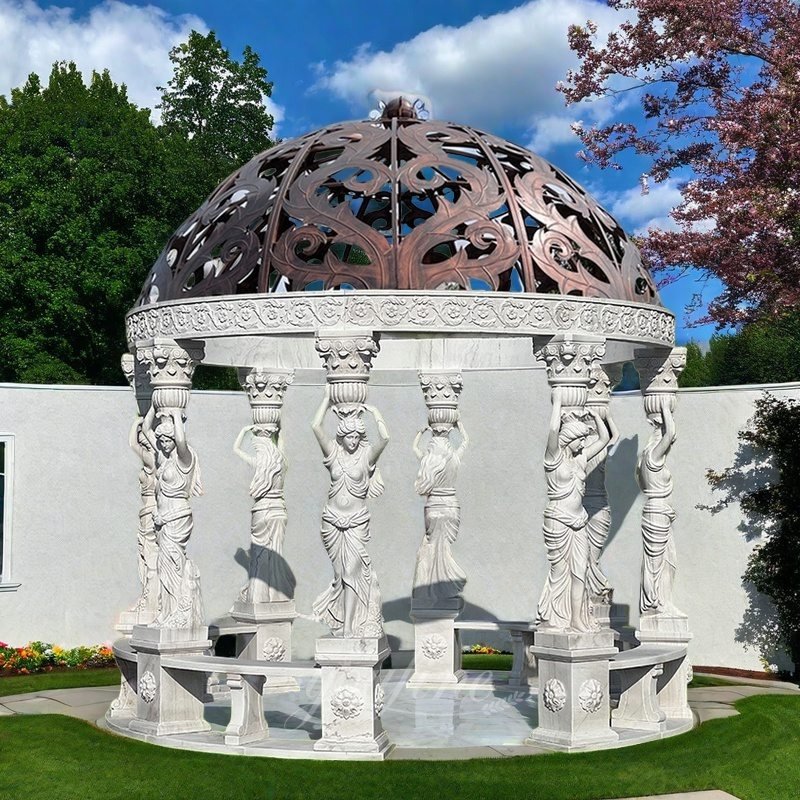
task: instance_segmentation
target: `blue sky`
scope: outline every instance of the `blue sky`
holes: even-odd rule
[[[621,19],[603,4],[590,0],[534,0],[526,3],[455,0],[406,0],[401,4],[382,2],[314,0],[291,2],[168,0],[153,3],[79,0],[66,5],[33,0],[0,0],[0,94],[21,83],[30,70],[46,74],[55,59],[75,60],[83,71],[108,67],[114,79],[127,84],[132,101],[152,107],[159,96],[154,87],[171,76],[167,52],[193,29],[214,30],[235,57],[247,43],[258,52],[274,83],[272,100],[280,137],[291,137],[333,121],[365,117],[372,106],[368,93],[373,89],[418,91],[432,99],[433,115],[486,129],[536,150],[586,186],[632,232],[669,224],[668,211],[679,199],[677,181],[651,186],[650,194],[642,197],[638,180],[647,165],[629,158],[620,172],[588,167],[575,156],[581,145],[568,128],[570,121],[601,122],[637,115],[633,96],[619,104],[603,102],[567,109],[554,85],[575,62],[566,44],[567,25],[594,19],[602,32],[613,28]],[[680,339],[706,340],[714,328],[685,328],[684,307],[698,291],[710,300],[718,287],[686,278],[662,290],[662,301],[677,314]]]

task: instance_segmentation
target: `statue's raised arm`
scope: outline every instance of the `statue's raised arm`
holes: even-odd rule
[[[372,465],[376,464],[379,458],[389,441],[389,433],[384,418],[375,406],[364,405],[365,410],[371,413],[376,423],[378,435],[376,442],[370,446],[369,463]]]
[[[326,384],[324,397],[312,421],[312,430],[326,459],[333,453],[335,447],[335,443],[332,439],[328,437],[324,430],[324,422],[326,414],[331,407],[331,394],[329,384]]]

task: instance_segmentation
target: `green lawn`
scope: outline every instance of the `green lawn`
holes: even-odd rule
[[[119,684],[120,680],[120,673],[116,667],[61,672],[44,673],[6,677],[0,678],[0,696],[9,696],[28,692],[80,687],[104,686]]]
[[[84,722],[61,716],[20,716],[0,718],[0,798],[45,797],[49,800],[161,800],[249,798],[324,800],[371,798],[500,798],[540,798],[548,800],[587,800],[719,788],[745,800],[796,800],[800,795],[800,697],[758,696],[739,701],[740,716],[709,722],[683,736],[630,748],[578,755],[557,754],[463,762],[409,762],[361,763],[279,760],[196,753],[162,748],[110,735]]]
[[[509,654],[462,654],[462,667],[466,670],[475,670],[479,671],[488,670],[511,670],[512,664],[513,656]]]

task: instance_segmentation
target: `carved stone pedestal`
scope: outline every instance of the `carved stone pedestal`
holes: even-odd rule
[[[315,750],[336,752],[362,758],[383,759],[393,747],[382,727],[380,717],[384,703],[384,692],[380,680],[381,665],[390,653],[386,637],[372,638],[340,638],[331,636],[317,639],[315,658],[322,670],[321,702],[322,738],[313,744]]]
[[[458,598],[437,608],[412,607],[411,618],[414,624],[415,640],[414,672],[406,685],[412,688],[441,688],[451,686],[460,682],[464,675],[461,665],[460,631],[455,629],[454,624],[463,607],[463,600]]]
[[[255,626],[255,632],[237,633],[236,638],[237,658],[248,660],[258,660],[274,662],[287,662],[292,660],[292,624],[297,615],[294,600],[263,603],[247,603],[236,600],[230,613],[233,619],[250,627]],[[278,679],[270,679],[265,688],[265,694],[298,690],[299,686],[293,677],[288,676]]]
[[[657,678],[658,703],[661,710],[665,713],[668,720],[693,720],[693,715],[688,703],[687,689],[690,665],[687,657],[682,660],[665,663],[663,673]],[[693,637],[688,628],[688,617],[682,614],[672,615],[657,613],[653,614],[642,614],[636,634],[638,640],[643,644],[688,644]]]
[[[210,727],[203,717],[203,700],[206,694],[207,682],[207,673],[164,668],[161,663],[164,656],[203,655],[211,645],[206,627],[191,629],[173,629],[136,626],[131,637],[131,646],[137,653],[137,683],[138,697],[136,715],[130,722],[130,728],[135,731],[158,735],[208,731]]]
[[[619,739],[610,726],[609,685],[609,658],[618,652],[613,645],[613,631],[590,632],[536,631],[533,652],[538,660],[539,679],[538,726],[525,743],[566,751],[574,751],[610,745]]]
[[[611,628],[611,622],[610,618],[611,608],[611,602],[593,601],[590,604],[591,615],[601,628],[607,629]]]
[[[524,691],[530,691],[532,687],[538,683],[538,669],[535,657],[533,653],[534,630],[512,629],[509,631],[512,643],[513,662],[508,681],[509,688]]]

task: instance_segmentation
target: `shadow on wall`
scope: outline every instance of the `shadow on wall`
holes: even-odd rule
[[[635,470],[638,454],[638,434],[631,437],[619,440],[613,452],[608,456],[606,464],[606,480],[609,497],[612,518],[611,525],[605,547],[607,548],[621,528],[624,521],[640,494],[635,477]]]
[[[732,504],[739,504],[742,499],[754,491],[772,483],[778,475],[771,463],[769,453],[740,440],[732,465],[721,473],[708,469],[706,475],[712,481],[713,491],[721,494],[720,498],[714,504],[697,504],[696,509],[715,515],[721,513]],[[770,599],[756,590],[754,586],[743,579],[742,584],[749,600],[741,622],[736,630],[735,641],[742,644],[745,649],[757,652],[765,667],[772,664],[782,670],[791,670],[793,666],[784,645],[780,640],[778,615]],[[737,529],[749,543],[768,534],[775,522],[747,508],[742,508]]]

